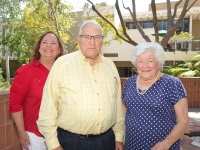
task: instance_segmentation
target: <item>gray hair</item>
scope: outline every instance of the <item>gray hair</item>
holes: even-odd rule
[[[86,20],[86,22],[85,20],[81,26],[80,25],[79,35],[81,35],[83,31],[83,28],[88,24],[93,24],[99,28],[102,36],[103,36],[102,27],[94,20]]]
[[[154,55],[158,62],[160,67],[162,67],[165,61],[165,53],[163,48],[159,43],[153,42],[144,42],[146,43],[141,43],[137,45],[134,49],[132,53],[132,61],[131,59],[132,64],[136,67],[137,60],[138,56],[140,56],[142,54],[147,51],[150,51],[154,53]]]

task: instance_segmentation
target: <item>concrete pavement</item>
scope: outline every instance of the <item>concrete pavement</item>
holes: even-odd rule
[[[189,115],[190,123],[188,129],[188,131],[186,132],[190,133],[192,131],[196,132],[200,132],[200,108],[189,108],[188,117]],[[181,150],[200,150],[200,135],[196,136],[190,137],[186,135],[184,135],[181,141]]]

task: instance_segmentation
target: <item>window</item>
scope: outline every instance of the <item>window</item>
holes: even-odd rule
[[[120,77],[130,77],[135,74],[134,68],[130,67],[117,67]]]
[[[182,32],[180,31],[189,32],[189,18],[184,18],[179,27],[177,30],[177,32]],[[168,21],[166,20],[158,20],[158,29],[161,30],[168,30]],[[153,21],[140,21],[139,23],[141,27],[145,29],[146,28],[153,28]],[[132,22],[126,22],[126,27],[129,29],[136,29],[136,27],[134,23]]]
[[[144,30],[146,28],[153,28],[153,22],[151,21],[143,21],[143,26]]]
[[[136,29],[136,27],[134,23],[132,22],[126,22],[126,27],[129,29]]]
[[[167,20],[159,20],[158,23],[158,29],[161,30],[167,30],[167,26],[168,24]]]

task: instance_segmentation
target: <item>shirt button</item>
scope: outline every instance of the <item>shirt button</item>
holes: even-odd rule
[[[99,93],[96,94],[99,95]]]

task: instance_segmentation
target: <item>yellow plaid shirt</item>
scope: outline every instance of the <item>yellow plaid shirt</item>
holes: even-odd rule
[[[58,126],[73,133],[84,134],[100,134],[112,127],[115,133],[116,141],[123,141],[124,133],[124,118],[122,106],[121,93],[121,87],[120,80],[117,69],[112,61],[100,55],[99,60],[94,66],[91,66],[89,62],[79,50],[79,51],[60,57],[54,64],[50,72],[45,85],[40,109],[39,118],[37,122],[39,130],[44,136],[49,150],[56,148],[60,145],[57,138],[57,128]]]

